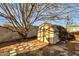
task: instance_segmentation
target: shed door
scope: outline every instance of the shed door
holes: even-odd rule
[[[48,40],[47,39],[49,38],[48,27],[46,26],[42,26],[39,31],[38,34],[38,40],[48,43]]]
[[[44,27],[43,32],[43,41],[49,43],[48,41],[49,35],[48,29],[45,29]]]
[[[49,43],[51,39],[52,43],[53,43],[54,35],[55,34],[54,30],[51,26],[47,27],[45,26],[43,33],[45,33],[43,35],[44,39],[43,37],[44,42],[45,42]]]
[[[38,32],[38,40],[48,43],[49,43],[50,39],[53,39],[54,37],[54,32],[52,27],[48,25],[44,24],[46,25],[44,25],[41,27],[40,28]]]

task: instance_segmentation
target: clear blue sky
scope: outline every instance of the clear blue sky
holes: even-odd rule
[[[36,26],[38,26],[42,24],[40,23],[48,22],[49,23],[61,25],[65,26],[66,25],[66,21],[64,20],[51,21],[50,21],[44,20],[46,21],[37,21],[33,24]],[[6,22],[7,22],[5,18],[0,17],[0,25],[2,25]],[[79,24],[79,18],[75,18],[74,16],[73,20],[74,24]]]
[[[42,24],[41,23],[47,22],[53,24],[61,25],[65,27],[66,25],[66,21],[64,20],[58,20],[54,21],[38,21],[33,24],[38,26]],[[75,17],[72,19],[73,23],[78,25],[79,23],[79,18],[75,18]]]
[[[0,17],[0,25],[3,25],[6,21],[6,19],[2,17]]]
[[[59,20],[55,21],[49,21],[46,20],[42,21],[38,21],[34,23],[34,25],[39,26],[41,23],[46,22],[54,24],[62,25],[65,26],[66,25],[66,21],[64,20],[57,21]],[[76,17],[72,17],[74,24],[79,24],[79,16],[78,18]],[[0,18],[0,25],[3,25],[6,21],[6,19],[1,17]],[[79,11],[77,11],[74,15],[78,16],[79,15]],[[1,9],[0,10],[2,13]],[[78,8],[79,10],[79,7]]]

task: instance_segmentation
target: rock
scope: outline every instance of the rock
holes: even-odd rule
[[[40,52],[36,53],[36,55],[41,56],[43,55],[43,51],[38,51]]]
[[[56,52],[53,50],[51,51],[49,52],[53,54]]]
[[[79,55],[79,51],[75,51],[75,53]]]
[[[75,50],[79,50],[79,47],[75,47]]]
[[[60,47],[66,50],[68,50],[68,47],[60,45],[62,46]]]
[[[65,52],[62,52],[58,55],[64,56],[68,56],[69,51],[68,53],[68,51],[63,51]]]
[[[58,46],[53,46],[53,49],[60,51],[65,51],[62,47]]]
[[[68,53],[61,53],[58,55],[63,56],[68,56]]]
[[[5,53],[0,53],[0,56],[7,56],[11,55],[7,52],[3,52]]]

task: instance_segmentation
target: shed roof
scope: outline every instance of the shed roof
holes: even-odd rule
[[[62,27],[64,26],[54,24],[46,23],[46,22],[40,25],[40,26],[44,24],[45,24],[49,25],[57,31],[66,31],[66,28]]]

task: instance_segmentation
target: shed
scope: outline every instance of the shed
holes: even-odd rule
[[[64,36],[62,32],[66,32],[66,29],[63,27],[59,25],[53,25],[48,23],[44,23],[40,25],[38,29],[37,39],[44,42],[52,44],[55,44],[61,40],[61,37],[59,36]]]

